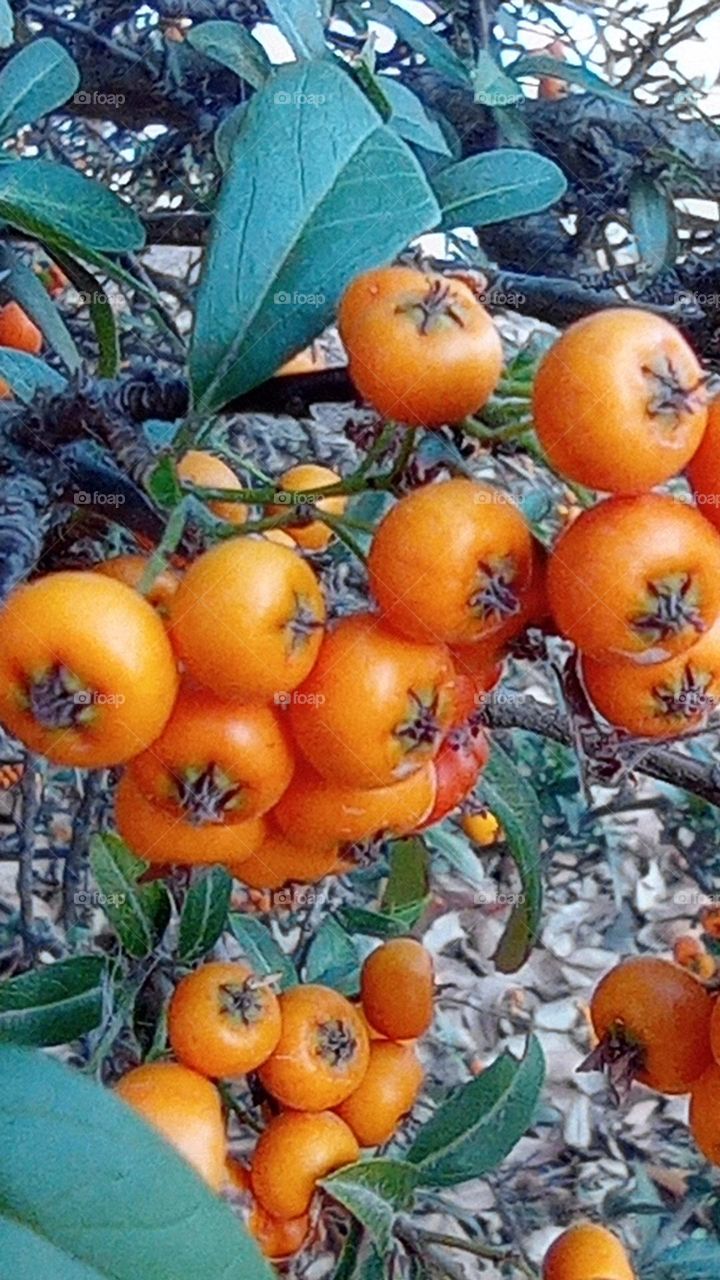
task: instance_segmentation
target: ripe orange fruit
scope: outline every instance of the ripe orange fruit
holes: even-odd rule
[[[279,889],[289,882],[312,883],[330,874],[342,872],[339,850],[335,843],[329,849],[323,841],[306,846],[294,844],[281,832],[269,823],[262,845],[254,855],[232,870],[237,879],[248,886],[258,889]]]
[[[690,1100],[689,1124],[691,1133],[698,1147],[707,1160],[716,1165],[720,1165],[720,1066],[714,1061],[697,1081],[693,1083]]]
[[[126,773],[117,788],[115,800],[115,816],[118,832],[135,854],[152,864],[167,865],[223,864],[233,866],[252,856],[261,846],[266,831],[262,817],[222,824],[207,822],[199,825],[171,813],[146,798],[130,773]]]
[[[298,768],[289,787],[272,813],[273,820],[290,842],[299,845],[355,843],[383,833],[397,835],[407,834],[419,828],[431,813],[437,793],[437,782],[434,766],[431,762],[408,776],[388,786],[369,789],[331,784],[310,770]]]
[[[215,1087],[204,1077],[182,1065],[168,1062],[158,1062],[141,1066],[125,1074],[115,1086],[117,1095],[160,1133],[195,1169],[214,1191],[220,1191],[225,1181],[225,1166],[227,1150],[225,1127],[220,1097]]]
[[[605,1227],[587,1222],[580,1222],[573,1225],[554,1241],[544,1259],[542,1280],[635,1280],[635,1275],[626,1251],[618,1238]]]
[[[303,1214],[295,1218],[285,1219],[273,1217],[259,1204],[255,1204],[250,1214],[248,1225],[251,1233],[265,1256],[278,1264],[295,1256],[305,1245],[310,1234],[311,1224],[309,1214]]]
[[[713,1002],[707,991],[692,975],[666,960],[648,956],[641,956],[622,961],[601,980],[592,997],[590,1009],[593,1026],[601,1044],[588,1061],[588,1068],[608,1067],[612,1075],[627,1081],[635,1079],[665,1094],[686,1093],[712,1062],[710,1031]]]
[[[284,726],[274,708],[224,701],[205,689],[182,688],[166,728],[149,749],[135,758],[129,767],[132,778],[150,801],[167,809],[173,815],[199,825],[206,823],[226,824],[262,815],[278,802],[293,775],[294,758]]]
[[[384,628],[374,614],[360,614],[342,619],[325,638],[315,666],[293,700],[288,712],[292,733],[305,758],[322,776],[339,785],[373,788],[385,787],[409,774],[435,756],[453,717],[455,674],[446,646],[406,642]]]
[[[322,351],[314,344],[303,349],[285,363],[277,372],[277,376],[297,375],[307,373],[317,372],[327,367],[327,362]]]
[[[463,831],[473,842],[481,847],[489,846],[497,842],[502,836],[501,826],[496,816],[489,810],[484,808],[472,813],[467,813],[463,818],[461,824]]]
[[[305,516],[305,510],[314,507],[331,515],[341,516],[346,509],[348,498],[343,495],[326,498],[321,498],[321,491],[340,482],[342,478],[339,474],[323,466],[308,463],[294,466],[282,474],[278,483],[278,490],[297,495],[295,502],[300,519],[295,523],[284,525],[282,531],[290,534],[299,546],[307,550],[317,551],[325,549],[333,537],[332,530],[320,520],[311,520]],[[285,503],[269,506],[266,513],[271,516],[286,513],[290,508]]]
[[[257,1069],[273,1052],[280,1038],[281,1020],[278,999],[269,986],[258,979],[246,964],[209,962],[182,979],[175,991],[170,1005],[168,1022],[169,1040],[175,1054],[185,1065],[205,1075],[218,1078],[238,1076]]]
[[[581,515],[561,536],[551,554],[548,570],[548,591],[554,617],[561,631],[585,653],[601,660],[631,659],[646,662],[661,662],[692,646],[720,615],[720,536],[695,508],[664,495],[647,494],[607,499]]]
[[[432,427],[459,421],[483,407],[500,380],[503,362],[502,344],[492,319],[467,285],[458,280],[406,267],[391,267],[367,272],[353,281],[342,298],[338,319],[340,333],[348,353],[351,378],[360,392],[385,417],[411,425]]]
[[[319,1112],[335,1107],[355,1090],[368,1069],[369,1041],[365,1027],[354,1006],[338,992],[320,985],[307,984],[291,988],[280,996],[282,1027],[279,1043],[273,1053],[260,1068],[259,1075],[264,1086],[283,1106],[297,1110]]]
[[[349,1125],[362,1147],[378,1146],[390,1140],[402,1119],[412,1108],[420,1092],[424,1076],[414,1045],[399,1044],[389,1040],[372,1040],[368,1069],[358,1088],[336,1108],[337,1114]]]
[[[384,943],[369,955],[363,966],[361,978],[361,1002],[368,1022],[386,1037],[396,1040],[414,1039],[424,1034],[431,1024],[433,1012],[434,972],[432,957],[423,945],[412,938],[398,938]]]
[[[682,471],[700,444],[707,421],[707,403],[702,369],[693,351],[678,330],[665,319],[634,308],[613,308],[593,313],[570,326],[544,357],[534,383],[534,416],[539,439],[553,466],[562,474],[591,488],[609,492],[632,493],[650,489]]]
[[[209,452],[193,450],[185,454],[177,466],[178,477],[183,481],[202,488],[240,491],[243,487],[235,473],[226,462]],[[245,523],[248,517],[248,506],[243,503],[218,500],[209,502],[209,509],[220,519],[232,524],[241,525]]]
[[[320,648],[325,619],[325,606],[320,584],[308,564],[293,551],[262,538],[237,538],[221,543],[199,557],[188,569],[170,606],[170,628],[173,642],[192,677],[224,698],[271,701],[296,688],[310,673]]]
[[[359,1155],[358,1143],[349,1127],[334,1113],[325,1111],[320,1113],[285,1112],[273,1118],[259,1139],[252,1157],[251,1174],[253,1192],[262,1207],[275,1218],[294,1219],[307,1213],[318,1181],[340,1168],[355,1162]]]
[[[519,629],[524,597],[529,590],[533,564],[532,541],[529,527],[509,496],[493,486],[465,478],[456,478],[418,488],[404,497],[385,515],[375,534],[369,558],[370,587],[379,606],[384,624],[415,641],[467,644],[506,632],[516,618]]]
[[[177,665],[164,627],[155,610],[130,587],[92,572],[64,571],[39,578],[11,593],[0,612],[0,721],[24,744],[57,763],[86,768],[107,767],[124,762],[144,749],[158,737],[170,715],[178,689]]]
[[[138,554],[129,554],[113,557],[92,567],[93,571],[122,582],[138,591],[151,557]],[[180,580],[178,576],[171,568],[167,567],[155,578],[149,591],[144,598],[166,617],[169,602],[177,589]]]
[[[701,441],[687,468],[688,479],[694,492],[696,502],[702,513],[716,528],[720,528],[720,400],[714,400],[709,407],[707,426]]]
[[[43,343],[42,333],[19,304],[11,300],[0,309],[0,346],[14,348],[35,355],[40,353]]]

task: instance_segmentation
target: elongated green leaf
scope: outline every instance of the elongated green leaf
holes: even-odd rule
[[[49,1046],[65,1044],[94,1029],[101,1021],[103,1002],[103,976],[107,964],[100,956],[79,956],[39,968],[0,983],[0,1040],[31,1046]]]
[[[145,236],[144,228],[134,211],[107,188],[65,166],[38,159],[18,161],[0,166],[0,217],[39,239],[67,238],[90,249],[122,253],[142,248]]]
[[[30,404],[39,390],[61,391],[67,385],[63,376],[53,369],[41,359],[13,348],[0,347],[0,375],[10,386],[14,393],[23,403]]]
[[[112,378],[117,376],[120,364],[119,337],[114,313],[108,297],[97,278],[70,255],[56,251],[55,256],[68,278],[81,295],[88,306],[95,331],[99,349],[98,376]]]
[[[94,836],[91,842],[90,858],[92,870],[101,894],[99,902],[112,924],[125,950],[134,957],[141,958],[151,953],[163,934],[170,918],[170,901],[166,886],[160,881],[143,885],[137,882],[149,865],[135,857],[119,837],[108,834]]]
[[[567,185],[564,175],[554,162],[533,152],[508,148],[473,156],[446,167],[436,175],[434,182],[436,194],[442,207],[442,227],[447,230],[462,226],[478,226],[489,225],[543,210],[557,201],[565,192]]]
[[[536,939],[540,924],[543,894],[541,863],[542,816],[535,792],[519,772],[513,761],[494,741],[490,759],[481,780],[479,796],[497,817],[505,831],[507,842],[520,876],[521,888],[505,932],[494,957],[495,964],[503,972],[516,972],[525,961]]]
[[[339,919],[348,930],[379,938],[388,938],[405,936],[408,930],[403,920],[383,913],[379,913],[356,907],[347,907],[341,909],[338,915]]]
[[[426,58],[427,62],[443,75],[445,79],[466,89],[471,87],[470,70],[455,53],[450,44],[417,18],[388,0],[375,0],[369,11],[370,15],[385,23],[394,30],[401,41]]]
[[[346,995],[355,995],[359,992],[360,976],[360,957],[356,946],[352,938],[337,920],[329,916],[320,926],[310,946],[307,957],[304,977],[307,982],[330,986]]]
[[[8,48],[14,43],[14,20],[12,11],[9,0],[0,0],[0,48]]]
[[[379,1249],[385,1251],[389,1246],[396,1214],[411,1207],[415,1188],[421,1179],[417,1169],[402,1161],[380,1158],[365,1161],[349,1166],[320,1182],[327,1192],[347,1208],[369,1232]]]
[[[214,135],[214,148],[215,154],[223,170],[227,170],[230,164],[233,149],[241,128],[248,106],[247,101],[239,104],[223,118]]]
[[[180,918],[178,952],[180,960],[189,964],[202,957],[215,945],[226,925],[233,879],[223,867],[217,866],[200,872],[188,891]]]
[[[288,41],[298,58],[303,59],[321,58],[328,54],[317,0],[265,0],[275,24]]]
[[[451,153],[440,125],[429,116],[419,98],[397,78],[385,75],[378,77],[378,82],[390,104],[392,113],[389,122],[405,140],[426,150],[450,157]]]
[[[656,275],[664,267],[672,264],[675,260],[677,248],[675,207],[670,196],[651,178],[639,172],[631,179],[628,203],[631,227],[636,239],[641,256],[650,276]]]
[[[275,1273],[225,1204],[205,1186],[186,1162],[114,1094],[48,1056],[11,1045],[0,1047],[0,1255],[5,1274],[17,1280],[145,1280],[199,1280],[203,1275],[218,1280],[273,1280]]]
[[[28,44],[9,61],[0,73],[0,141],[12,136],[23,125],[34,122],[65,103],[77,90],[80,80],[78,68],[61,44],[51,38],[39,38]]]
[[[490,107],[506,108],[524,99],[523,91],[513,79],[505,73],[502,67],[487,50],[482,49],[479,54],[472,76],[475,101]]]
[[[544,1082],[545,1059],[538,1041],[533,1036],[521,1061],[504,1052],[483,1074],[457,1090],[424,1127],[407,1153],[406,1159],[418,1168],[418,1185],[430,1187],[452,1186],[467,1180],[482,1176],[502,1162],[532,1122]]]
[[[559,78],[584,88],[591,92],[623,105],[632,105],[632,98],[627,94],[615,88],[596,74],[585,67],[574,65],[547,55],[523,55],[507,69],[509,75],[516,79],[529,77],[536,78],[540,76]]]
[[[394,841],[390,848],[390,872],[381,905],[383,910],[395,916],[402,915],[405,920],[409,911],[413,924],[422,911],[428,894],[428,854],[423,840],[419,838]]]
[[[356,273],[389,259],[414,236],[436,224],[440,213],[422,171],[409,149],[382,121],[346,72],[329,62],[284,67],[250,102],[235,143],[216,213],[199,291],[190,365],[195,399],[204,410],[216,409],[273,374],[288,356],[309,343],[332,319],[339,296]],[[327,253],[328,242],[343,242],[343,253]]]
[[[262,976],[280,974],[279,985],[283,990],[298,984],[298,978],[293,963],[279,947],[268,928],[261,922],[249,916],[231,913],[229,921],[232,932],[240,946],[243,954],[258,974]]]
[[[221,20],[211,20],[192,27],[187,34],[188,43],[208,57],[222,64],[257,89],[261,88],[273,68],[263,46],[239,23]]]
[[[720,1243],[715,1239],[708,1237],[702,1239],[691,1239],[669,1248],[642,1268],[639,1273],[640,1280],[716,1280],[720,1270]]]
[[[73,339],[58,310],[38,276],[22,261],[8,244],[0,244],[0,271],[9,273],[3,278],[3,288],[14,297],[41,330],[46,340],[71,372],[80,366],[80,357]]]

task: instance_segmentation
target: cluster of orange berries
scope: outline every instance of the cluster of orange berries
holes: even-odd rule
[[[681,965],[656,957],[637,957],[622,961],[602,979],[591,998],[590,1013],[598,1044],[584,1064],[582,1070],[606,1069],[615,1086],[626,1088],[635,1078],[650,1088],[669,1095],[690,1094],[690,1130],[699,1149],[712,1164],[720,1165],[720,1007],[716,990],[703,984],[704,972],[696,963],[704,953],[687,944],[695,939],[681,939],[676,949]],[[717,908],[711,908],[713,921],[717,918]]]
[[[179,981],[169,1007],[168,1034],[176,1062],[147,1063],[128,1072],[116,1085],[116,1092],[172,1143],[216,1192],[228,1187],[242,1193],[250,1229],[271,1258],[285,1257],[302,1247],[311,1229],[310,1211],[317,1184],[335,1170],[358,1160],[361,1147],[376,1147],[389,1141],[418,1098],[424,1075],[414,1044],[429,1028],[432,1017],[434,979],[432,959],[421,943],[407,937],[385,942],[370,954],[362,969],[360,999],[356,1005],[331,988],[312,984],[294,986],[276,997],[271,980],[261,980],[243,963],[209,962]],[[255,1072],[267,1095],[266,1122],[247,1167],[228,1155],[226,1122],[216,1080],[232,1081]]]
[[[581,514],[561,536],[550,555],[547,578],[549,604],[558,627],[581,650],[584,683],[595,708],[612,724],[638,736],[669,737],[702,725],[720,697],[720,533],[720,467],[717,461],[720,438],[720,404],[709,408],[702,368],[682,335],[665,320],[631,308],[597,313],[570,327],[548,352],[540,366],[534,385],[534,416],[539,439],[553,465],[570,480],[612,494]],[[698,507],[650,490],[688,468]]]

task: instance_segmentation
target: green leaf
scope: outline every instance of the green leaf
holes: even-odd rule
[[[232,887],[232,878],[224,867],[216,866],[200,872],[188,891],[180,918],[178,948],[178,956],[183,963],[190,964],[205,955],[215,944],[223,932],[227,921]]]
[[[230,928],[244,955],[255,971],[260,976],[279,974],[279,985],[282,990],[298,985],[298,978],[292,960],[281,950],[267,926],[252,917],[231,912],[229,919]]]
[[[346,71],[328,62],[284,67],[250,102],[235,145],[219,199],[200,284],[190,365],[196,403],[211,412],[272,375],[292,353],[304,347],[332,320],[338,299],[355,274],[392,258],[414,236],[438,223],[437,205],[415,157],[390,127],[386,127]],[[343,254],[327,254],[328,241],[344,236]]]
[[[542,816],[536,793],[520,773],[514,761],[493,741],[490,759],[482,776],[478,794],[482,803],[492,810],[504,829],[509,850],[517,866],[522,888],[494,958],[495,965],[503,972],[515,973],[525,961],[536,939],[540,924],[543,895],[540,848],[542,835]]]
[[[404,922],[395,917],[357,907],[347,907],[339,909],[338,918],[350,932],[357,932],[373,937],[384,938],[401,937],[406,935],[407,928]]]
[[[677,250],[675,207],[669,194],[652,179],[639,172],[634,175],[630,181],[628,205],[631,228],[637,242],[639,251],[650,277],[657,275],[662,268],[674,263]]]
[[[394,916],[409,911],[413,913],[424,908],[429,889],[428,876],[428,855],[426,847],[422,839],[415,838],[393,841],[390,846],[390,873],[381,905],[383,910]]]
[[[426,25],[403,9],[387,0],[375,0],[370,9],[369,15],[383,22],[394,30],[400,40],[425,58],[429,64],[442,74],[445,79],[467,90],[471,87],[471,79],[469,70],[445,39],[439,36]]]
[[[720,1270],[720,1243],[715,1239],[707,1237],[701,1239],[691,1239],[670,1248],[639,1270],[639,1280],[716,1280]]]
[[[473,156],[446,167],[434,179],[435,191],[442,208],[442,228],[448,230],[462,226],[477,227],[496,223],[538,212],[552,205],[566,192],[567,184],[564,175],[554,162],[533,152],[508,148]]]
[[[167,509],[176,508],[183,500],[183,490],[178,478],[175,462],[171,455],[164,456],[151,473],[147,483],[147,487],[150,494],[159,505]]]
[[[78,262],[71,255],[56,251],[55,256],[73,285],[87,303],[99,347],[98,376],[111,379],[117,376],[120,366],[120,352],[118,331],[114,313],[109,299],[97,278]]]
[[[522,90],[512,78],[506,74],[502,67],[487,50],[482,49],[478,55],[477,62],[472,74],[475,101],[485,106],[506,108],[524,99],[524,94]]]
[[[466,837],[446,824],[440,824],[426,833],[426,841],[430,848],[447,867],[478,889],[486,882],[486,872]]]
[[[65,379],[41,359],[13,348],[0,348],[0,375],[10,386],[17,397],[25,404],[30,404],[39,390],[62,391],[66,384]]]
[[[12,11],[9,0],[0,0],[0,48],[9,48],[14,42],[14,20]]]
[[[110,1091],[46,1055],[9,1045],[0,1047],[0,1255],[15,1280],[139,1280],[198,1280],[200,1275],[225,1280],[273,1280],[275,1273],[219,1196],[214,1195],[189,1166],[150,1126]]]
[[[22,126],[36,121],[65,103],[76,91],[80,82],[80,75],[76,64],[60,43],[50,38],[34,39],[12,57],[0,73],[0,141],[10,138]],[[7,18],[2,26],[7,35]]]
[[[506,69],[508,74],[515,79],[525,78],[552,77],[562,79],[569,83],[576,84],[595,94],[625,106],[633,106],[633,100],[631,96],[615,88],[596,74],[583,66],[573,65],[547,55],[523,55]]]
[[[97,1027],[103,1016],[103,977],[107,963],[101,956],[79,956],[41,967],[0,983],[0,1042],[8,1041],[28,1046],[52,1046],[69,1043]]]
[[[206,56],[222,64],[256,89],[260,89],[272,71],[272,65],[262,45],[239,23],[221,20],[211,20],[192,27],[187,34],[188,43]]]
[[[363,1161],[350,1166],[321,1181],[320,1185],[335,1199],[345,1206],[365,1227],[380,1250],[385,1251],[389,1248],[396,1214],[410,1208],[415,1188],[420,1182],[419,1171],[403,1161],[381,1158]]]
[[[0,165],[0,216],[13,225],[39,239],[56,240],[63,247],[72,249],[75,244],[89,249],[121,253],[139,249],[144,245],[145,234],[143,225],[131,207],[123,202],[109,189],[65,166],[38,159],[28,159]]]
[[[426,150],[449,157],[451,153],[440,125],[428,115],[420,99],[397,78],[384,75],[378,77],[378,81],[392,108],[390,123],[405,140],[414,145],[422,147]]]
[[[41,330],[48,343],[72,373],[80,367],[80,356],[74,341],[58,310],[38,276],[17,255],[9,244],[0,243],[0,271],[3,275],[3,289],[17,301]]]
[[[219,125],[215,133],[213,143],[216,157],[223,171],[227,170],[231,162],[233,149],[238,136],[249,105],[246,101],[239,104],[225,116]]]
[[[335,919],[328,917],[320,926],[308,950],[304,976],[306,982],[317,983],[331,987],[346,995],[353,996],[358,993],[360,982],[360,957],[353,939]]]
[[[266,4],[273,20],[280,31],[285,37],[299,59],[323,58],[328,54],[323,27],[316,0],[266,0]]]
[[[110,834],[98,835],[92,838],[90,848],[90,860],[93,873],[101,894],[100,902],[126,951],[135,958],[143,958],[151,953],[164,933],[170,918],[170,900],[166,886],[160,880],[144,885],[138,883],[140,876],[147,870],[148,864],[134,856],[119,837]]]
[[[545,1061],[539,1042],[531,1036],[524,1058],[519,1060],[504,1052],[485,1072],[456,1091],[437,1111],[421,1131],[406,1155],[406,1159],[418,1168],[418,1185],[428,1187],[445,1187],[483,1176],[502,1162],[526,1131],[533,1119],[544,1081]]]

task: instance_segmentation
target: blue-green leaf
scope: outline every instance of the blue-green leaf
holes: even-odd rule
[[[327,53],[323,25],[318,7],[317,0],[266,0],[266,4],[273,20],[280,31],[285,37],[298,58],[304,59],[323,58]]]
[[[390,104],[392,112],[389,122],[405,140],[428,151],[449,157],[451,152],[440,125],[428,115],[420,99],[397,78],[385,75],[378,77],[378,82]]]
[[[217,942],[226,926],[233,879],[223,867],[217,866],[200,871],[187,893],[180,918],[178,945],[179,960],[187,964],[193,963],[207,953]]]
[[[369,12],[370,15],[384,23],[392,29],[400,40],[425,58],[429,64],[442,74],[445,79],[465,89],[470,89],[472,83],[469,69],[454,51],[450,43],[437,34],[428,26],[402,8],[388,0],[374,0]]]
[[[32,123],[65,103],[77,90],[80,80],[78,68],[63,46],[53,39],[43,37],[28,44],[12,57],[0,73],[0,141],[14,135],[23,125]],[[4,24],[4,33],[7,37],[7,17]]]
[[[462,226],[484,226],[541,211],[559,200],[567,189],[567,182],[562,172],[554,162],[534,152],[508,148],[473,156],[445,168],[437,174],[433,185],[442,209],[442,227],[447,230]]]
[[[119,837],[109,834],[93,836],[90,848],[90,860],[93,874],[100,891],[99,902],[112,924],[125,950],[134,957],[143,958],[151,953],[164,933],[170,918],[170,901],[166,886],[159,881],[141,885],[139,879],[149,865],[134,856]]]
[[[321,1185],[356,1217],[368,1231],[380,1250],[388,1250],[396,1215],[411,1206],[415,1188],[422,1180],[418,1170],[403,1161],[379,1158],[351,1165],[325,1179]]]
[[[192,27],[187,34],[188,43],[206,56],[222,64],[255,88],[260,89],[272,70],[272,65],[262,45],[239,23],[221,20],[211,20]]]
[[[260,976],[279,974],[279,985],[283,990],[298,984],[298,977],[292,960],[281,950],[269,929],[261,922],[250,916],[232,913],[229,918],[230,928],[245,958]]]
[[[145,237],[144,227],[132,208],[119,199],[112,191],[66,166],[39,159],[28,159],[0,165],[0,217],[39,239],[68,240],[67,248],[73,248],[71,241],[88,249],[121,253],[136,250],[143,246]]]
[[[107,963],[102,956],[88,955],[75,957],[42,966],[0,983],[0,1040],[28,1046],[50,1046],[66,1044],[94,1029],[100,1023],[103,1009],[103,978]]]
[[[9,0],[0,0],[0,48],[8,48],[14,43],[14,20],[12,11]]]
[[[665,267],[674,263],[677,251],[676,220],[675,208],[671,196],[651,178],[639,171],[630,181],[628,203],[630,223],[641,257],[651,278]]]
[[[62,391],[66,384],[66,379],[43,360],[13,348],[0,347],[0,377],[8,383],[16,396],[25,404],[30,404],[39,390]]]
[[[589,91],[626,106],[632,105],[632,97],[614,87],[586,67],[574,65],[547,55],[523,55],[507,68],[508,74],[516,79],[526,78],[549,77],[562,79],[570,83],[579,85]]]

